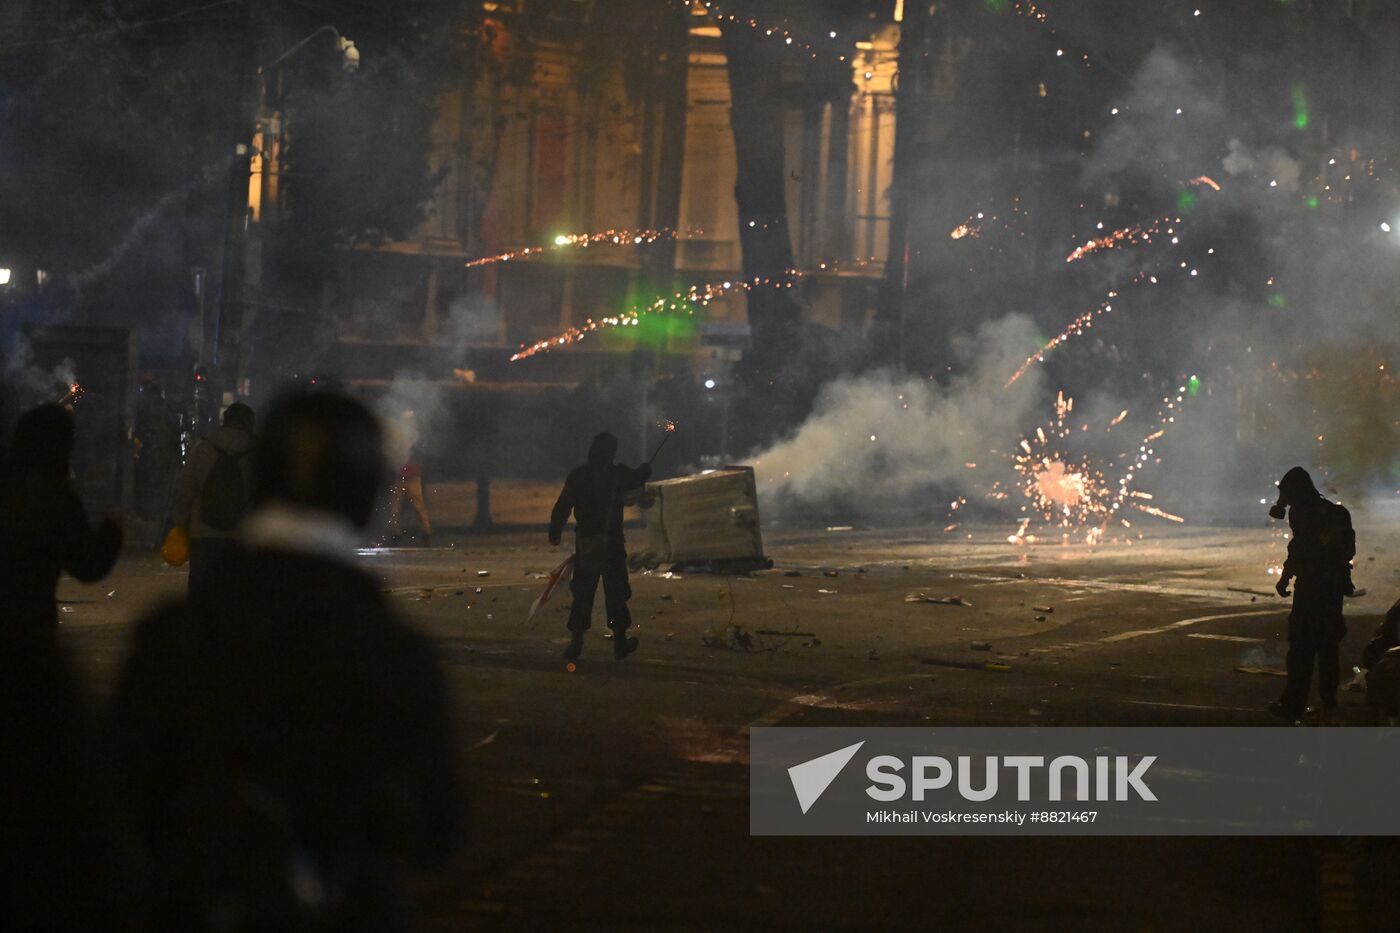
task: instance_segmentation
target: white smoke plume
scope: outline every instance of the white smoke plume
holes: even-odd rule
[[[937,489],[944,492],[986,485],[1028,424],[1044,420],[1038,413],[1040,390],[1038,374],[1005,388],[1007,377],[1037,344],[1036,328],[1025,315],[1009,315],[980,328],[976,336],[955,348],[969,363],[947,388],[923,377],[885,370],[836,380],[823,388],[811,416],[789,437],[750,458],[766,494],[780,494],[800,504],[817,504],[837,498],[887,504],[896,499]]]

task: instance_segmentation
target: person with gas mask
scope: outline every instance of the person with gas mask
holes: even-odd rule
[[[1289,648],[1286,661],[1287,679],[1282,697],[1268,708],[1275,715],[1294,722],[1301,720],[1306,711],[1314,665],[1318,671],[1318,688],[1324,717],[1330,717],[1336,708],[1340,673],[1339,646],[1346,633],[1342,606],[1343,598],[1354,593],[1350,563],[1355,554],[1355,537],[1348,510],[1323,498],[1303,467],[1294,467],[1278,482],[1279,498],[1270,511],[1271,517],[1281,520],[1287,516],[1291,531],[1287,556],[1276,587],[1279,596],[1288,597],[1290,582],[1294,583],[1293,603],[1289,618]]]
[[[638,639],[626,635],[632,621],[627,603],[631,595],[623,530],[623,494],[644,484],[651,475],[650,462],[634,468],[614,463],[619,442],[613,434],[603,431],[592,439],[586,464],[571,471],[552,511],[549,533],[550,544],[558,546],[571,511],[576,519],[575,567],[570,588],[574,599],[567,626],[572,638],[563,655],[571,660],[581,655],[584,634],[591,625],[592,607],[600,579],[603,583],[608,622],[613,634],[614,657],[620,661],[636,650]]]

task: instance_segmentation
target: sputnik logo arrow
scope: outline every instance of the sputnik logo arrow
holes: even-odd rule
[[[788,773],[803,814],[811,808],[863,745],[863,741],[788,768]]]

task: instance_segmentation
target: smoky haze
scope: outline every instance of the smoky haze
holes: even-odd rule
[[[950,368],[933,379],[878,372],[838,378],[823,389],[814,414],[782,442],[752,454],[765,489],[787,508],[841,510],[850,518],[883,514],[909,497],[967,498],[1019,519],[1024,495],[994,496],[1023,437],[1053,418],[1057,392],[1075,398],[1070,436],[1048,448],[1052,460],[1093,463],[1113,482],[1143,446],[1152,454],[1132,482],[1157,506],[1193,519],[1251,518],[1285,469],[1301,463],[1337,496],[1394,495],[1400,439],[1392,356],[1400,345],[1395,294],[1400,244],[1400,190],[1386,160],[1396,150],[1393,134],[1339,119],[1347,111],[1334,105],[1331,127],[1306,133],[1321,93],[1262,41],[1231,55],[1168,39],[1148,42],[1130,69],[1110,38],[1086,24],[1073,33],[1020,23],[1023,40],[1002,51],[1043,62],[1048,96],[1078,86],[1085,101],[1065,127],[1074,144],[1047,148],[1028,170],[993,172],[957,159],[958,138],[919,154],[913,174],[930,182],[929,217],[912,248],[927,251],[928,279],[912,284],[905,314],[952,320]],[[1006,114],[993,99],[964,87],[948,123],[962,127],[968,147]],[[1104,64],[1090,85],[1056,77],[1057,49]],[[1084,314],[1106,305],[1010,386],[1004,386],[1026,357]],[[1066,262],[1074,249],[1124,229],[1146,231]],[[1394,61],[1393,36],[1371,52],[1380,60]],[[1202,28],[1214,28],[1226,10],[1203,10]],[[1161,427],[1166,433],[1146,447],[1139,442]],[[1319,38],[1316,55],[1332,53]]]

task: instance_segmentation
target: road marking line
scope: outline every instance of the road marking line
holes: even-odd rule
[[[1225,634],[1205,633],[1187,633],[1186,637],[1201,639],[1243,643],[1255,643],[1264,642],[1265,639],[1258,637],[1229,635]]]
[[[1150,635],[1159,634],[1205,622],[1236,618],[1278,614],[1282,610],[1276,609],[1223,613],[1191,618],[1149,629],[1137,630],[1115,634],[1098,640],[1102,644],[1120,642]]]
[[[1176,709],[1242,712],[1262,714],[1263,710],[1258,708],[1248,708],[1217,706],[1138,700],[1126,701],[1131,705]]]

